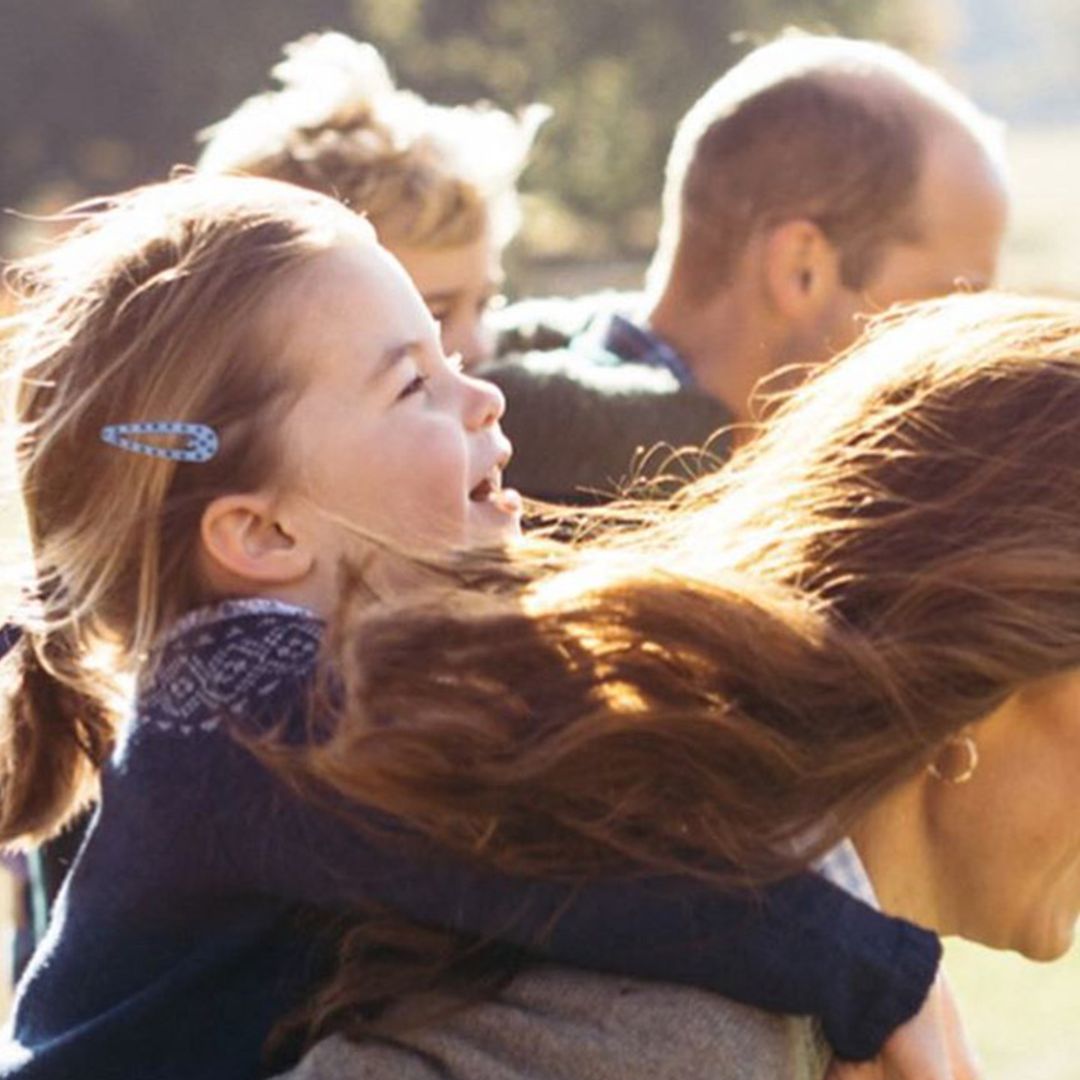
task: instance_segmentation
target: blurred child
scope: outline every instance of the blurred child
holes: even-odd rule
[[[380,240],[405,267],[438,324],[446,354],[460,353],[467,368],[489,357],[493,343],[483,317],[503,283],[502,252],[517,230],[520,218],[515,181],[525,164],[536,130],[549,112],[544,106],[532,105],[516,117],[486,104],[445,107],[397,87],[377,49],[336,32],[310,35],[285,47],[286,58],[272,69],[281,88],[251,97],[209,131],[198,169],[208,172],[236,172],[290,182],[335,197],[374,223]]]

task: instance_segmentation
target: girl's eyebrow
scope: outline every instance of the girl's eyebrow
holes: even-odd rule
[[[451,288],[423,294],[423,300],[429,305],[457,300],[467,290],[463,288]],[[505,283],[504,276],[500,274],[498,278],[490,278],[485,283],[483,291],[484,295],[490,296],[498,293]]]
[[[389,347],[383,352],[370,377],[370,381],[376,381],[382,378],[400,362],[422,349],[422,343],[418,340],[414,340]]]
[[[423,297],[425,304],[429,305],[456,300],[462,293],[462,289],[450,289],[424,294]]]

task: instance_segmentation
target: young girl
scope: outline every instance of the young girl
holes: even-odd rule
[[[15,371],[19,471],[34,559],[33,607],[9,666],[0,839],[26,844],[48,836],[100,794],[88,836],[62,892],[47,937],[20,986],[0,1075],[21,1077],[194,1078],[259,1076],[262,1048],[274,1023],[308,998],[329,967],[312,916],[389,908],[425,925],[515,944],[565,963],[703,985],[768,1008],[818,1014],[836,1050],[847,1057],[869,1057],[923,1003],[939,962],[937,939],[909,924],[886,919],[812,873],[790,878],[756,898],[721,892],[697,877],[617,873],[591,884],[490,874],[355,806],[303,797],[279,776],[261,744],[272,734],[275,754],[303,761],[334,727],[335,681],[314,681],[324,616],[334,608],[342,559],[362,565],[367,589],[385,598],[411,587],[411,573],[393,549],[422,554],[502,542],[518,533],[518,498],[499,484],[510,450],[498,427],[503,401],[490,385],[465,377],[444,355],[420,297],[361,220],[331,199],[267,180],[193,177],[136,191],[96,210],[77,231],[20,275],[25,302],[4,348]]]

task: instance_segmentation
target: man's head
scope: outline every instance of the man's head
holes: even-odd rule
[[[1001,129],[944,80],[905,55],[883,45],[838,38],[786,36],[751,53],[713,85],[680,122],[668,164],[661,243],[650,275],[653,288],[677,295],[683,309],[703,309],[731,290],[753,294],[770,317],[772,365],[815,360],[848,345],[860,329],[857,315],[959,288],[982,289],[993,279],[1007,211]]]

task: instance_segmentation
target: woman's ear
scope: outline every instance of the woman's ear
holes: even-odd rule
[[[786,319],[799,322],[816,318],[831,301],[840,287],[839,254],[818,225],[808,219],[796,219],[777,226],[767,236],[764,247],[764,267],[766,287],[771,304]]]
[[[270,497],[260,494],[234,494],[216,498],[204,510],[199,529],[205,565],[211,577],[236,582],[273,586],[294,584],[309,576],[314,566],[314,553],[303,539],[294,535],[278,513],[275,503]]]

